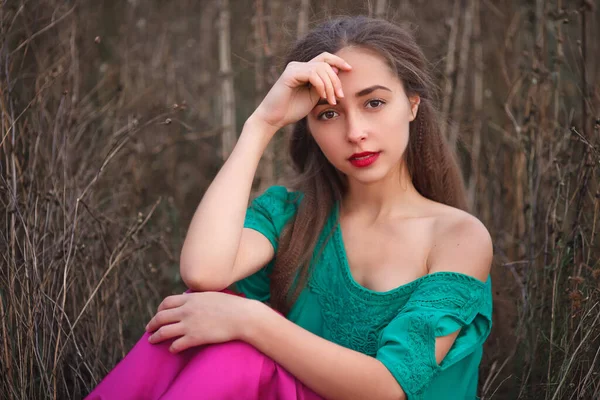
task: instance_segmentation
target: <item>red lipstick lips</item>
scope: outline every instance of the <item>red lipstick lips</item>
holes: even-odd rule
[[[368,166],[372,164],[376,161],[379,156],[380,152],[362,152],[360,153],[356,153],[352,155],[349,159],[350,163],[354,166],[359,168],[363,168]]]

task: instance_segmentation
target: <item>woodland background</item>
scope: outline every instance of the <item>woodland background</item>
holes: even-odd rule
[[[130,350],[163,297],[184,290],[178,272],[178,258],[185,232],[201,196],[232,147],[242,125],[283,69],[282,58],[290,43],[311,26],[336,14],[369,14],[416,27],[416,36],[434,67],[440,88],[439,106],[449,123],[444,133],[459,152],[474,212],[492,232],[497,260],[493,269],[495,318],[493,333],[487,343],[481,370],[481,393],[484,399],[600,399],[600,193],[599,180],[600,166],[600,10],[595,1],[567,0],[370,0],[195,0],[162,1],[156,0],[1,0],[0,15],[0,397],[16,399],[80,399]],[[287,170],[282,133],[265,154],[256,181],[256,191],[281,180]]]

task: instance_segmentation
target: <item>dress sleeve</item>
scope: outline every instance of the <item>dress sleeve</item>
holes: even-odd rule
[[[396,317],[381,332],[376,356],[391,372],[403,389],[409,399],[416,399],[438,373],[473,353],[487,338],[491,329],[492,303],[490,277],[485,283],[467,275],[450,272],[438,272],[425,277]],[[435,355],[435,342],[437,337],[445,336],[457,331],[461,329],[459,335],[448,353],[438,366]]]
[[[244,223],[244,227],[258,231],[268,239],[272,245],[276,254],[278,248],[279,238],[286,224],[290,221],[297,211],[297,205],[300,199],[299,192],[289,192],[284,186],[271,186],[264,193],[253,200],[247,210]],[[268,301],[270,294],[269,288],[270,284],[269,275],[274,265],[274,259],[263,268],[254,274],[237,282],[235,287],[249,298],[264,301]]]

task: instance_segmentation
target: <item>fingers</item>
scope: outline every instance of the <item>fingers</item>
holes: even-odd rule
[[[333,85],[332,80],[327,70],[317,70],[317,74],[322,81],[324,86],[325,96],[321,96],[327,99],[330,104],[334,105],[336,104],[335,91]]]
[[[158,308],[158,311],[160,311],[173,308],[178,307],[184,304],[187,298],[185,294],[181,294],[183,295],[174,295],[166,297],[161,303]]]
[[[177,353],[187,349],[193,346],[194,344],[189,336],[183,336],[173,342],[168,350],[172,353]]]
[[[308,83],[315,89],[319,96],[323,98],[327,98],[326,84],[325,83],[317,68],[315,68],[309,74],[308,79]]]
[[[344,94],[342,89],[342,85],[340,80],[338,76],[339,70],[338,68],[330,66],[329,64],[326,64],[326,70],[329,77],[334,90],[338,98],[343,98]]]
[[[315,88],[318,92],[320,97],[327,99],[329,103],[333,105],[337,104],[336,97],[343,98],[344,96],[341,82],[334,68],[324,62],[317,65],[311,74],[309,81]]]
[[[320,61],[325,62],[330,65],[337,67],[345,71],[349,71],[352,67],[345,60],[340,57],[327,52],[324,52],[319,55],[311,60],[311,62],[316,61]]]
[[[165,325],[160,328],[149,337],[149,342],[154,344],[159,343],[166,340],[185,335],[183,324],[179,323],[174,324]]]
[[[284,81],[288,87],[293,88],[308,84],[309,89],[316,92],[318,96],[327,100],[330,104],[335,105],[337,102],[335,97],[344,98],[341,82],[338,75],[341,71],[350,71],[352,68],[346,61],[339,57],[329,53],[322,53],[307,63],[303,62],[290,62],[284,73],[285,78]]]
[[[163,325],[172,324],[180,321],[181,317],[178,309],[167,309],[158,312],[151,320],[145,328],[147,332],[152,332],[158,329]]]

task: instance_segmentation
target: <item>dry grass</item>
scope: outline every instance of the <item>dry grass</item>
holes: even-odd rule
[[[93,83],[93,88],[82,82],[89,70],[78,58],[77,12],[57,3],[39,7],[26,3],[12,10],[7,2],[2,4],[2,61],[0,109],[2,113],[1,174],[2,267],[0,271],[0,324],[1,368],[0,393],[10,398],[32,399],[51,398],[80,398],[127,352],[134,338],[140,334],[161,295],[172,290],[174,280],[164,278],[174,259],[161,253],[161,247],[172,247],[160,222],[173,206],[160,197],[146,202],[136,201],[135,171],[131,163],[142,164],[139,142],[150,132],[156,132],[168,118],[176,119],[173,109],[137,117],[122,111],[122,98],[105,78]],[[158,265],[149,264],[150,259],[160,259]]]
[[[73,2],[24,0],[0,3],[0,219],[2,226],[0,241],[0,393],[9,399],[82,398],[132,346],[163,295],[183,289],[177,273],[177,256],[185,228],[203,191],[219,166],[219,82],[216,61],[216,2],[182,1],[175,3],[125,1]],[[437,68],[444,93],[441,104],[452,124],[449,133],[463,159],[475,211],[491,231],[496,246],[494,331],[486,346],[481,378],[482,395],[487,399],[600,399],[600,99],[598,57],[594,52],[600,36],[600,11],[590,2],[457,0],[434,9],[415,0],[376,9],[393,19],[410,18],[420,26],[419,38]],[[257,79],[271,81],[273,70],[255,71],[253,60],[261,50],[253,42],[252,3],[232,1],[232,57],[239,122],[253,110],[257,97]],[[290,10],[273,0],[260,3],[269,48],[285,51],[281,41],[295,37],[296,20]],[[334,3],[348,13],[369,11],[359,1],[338,1]],[[312,21],[335,10],[331,0],[313,9]],[[272,63],[280,57],[279,52],[264,59]]]

